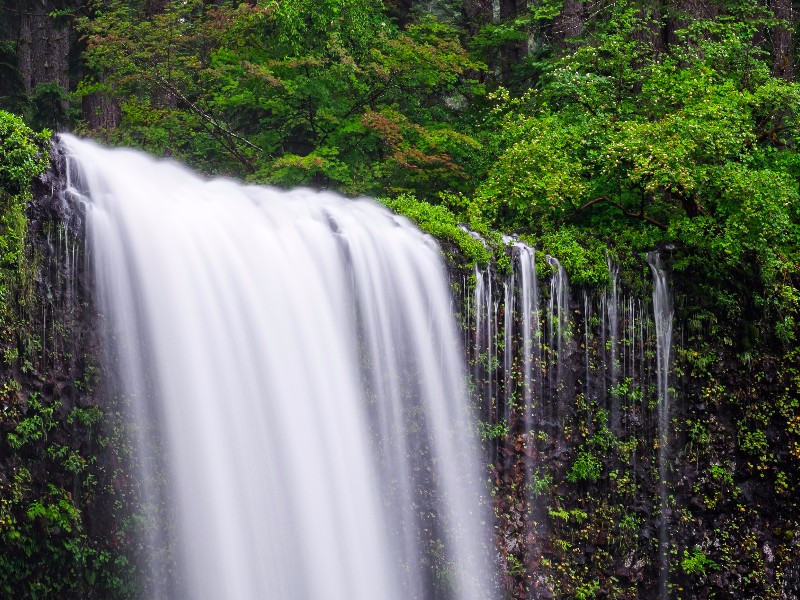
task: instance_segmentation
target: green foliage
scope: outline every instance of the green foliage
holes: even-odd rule
[[[30,394],[25,418],[18,422],[14,431],[8,434],[8,445],[16,451],[26,445],[32,444],[46,438],[48,432],[58,425],[55,416],[59,405],[55,404],[46,405],[42,402],[39,394],[34,392]]]
[[[24,281],[32,276],[24,264],[25,244],[27,233],[27,222],[25,214],[26,203],[30,197],[29,188],[34,177],[43,172],[49,164],[48,146],[50,134],[45,131],[37,134],[27,127],[21,119],[9,113],[0,110],[0,338],[3,344],[4,358],[11,361],[17,349],[9,347],[15,337],[9,327],[16,314],[12,299],[14,290],[19,291]]]
[[[602,462],[590,451],[584,450],[579,452],[570,470],[566,475],[566,479],[573,483],[589,481],[593,482],[598,480],[602,471]]]
[[[614,450],[625,450],[608,426],[608,412],[601,409],[594,416],[594,433],[585,440],[578,450],[577,455],[570,469],[565,476],[566,480],[573,483],[597,481],[601,477],[603,470],[603,459],[613,453]],[[619,473],[613,472],[608,475],[613,479],[620,478]]]
[[[132,598],[137,592],[135,569],[122,549],[124,539],[99,539],[96,531],[87,531],[87,512],[99,492],[110,493],[99,486],[103,471],[97,465],[97,456],[88,451],[95,443],[91,430],[100,424],[105,415],[98,407],[74,408],[64,418],[61,401],[32,392],[23,403],[10,400],[20,385],[3,386],[4,403],[4,425],[12,429],[0,443],[4,453],[3,468],[10,476],[0,481],[0,543],[4,550],[0,555],[0,594],[12,597],[64,597],[85,596],[88,588],[106,598]]]
[[[564,226],[555,231],[544,233],[535,239],[534,245],[546,253],[557,257],[568,274],[572,284],[580,286],[602,287],[609,283],[609,274],[606,259],[608,245],[590,234],[591,233],[574,226]]]
[[[619,521],[618,526],[619,530],[625,534],[632,535],[636,535],[641,527],[641,518],[633,514],[627,514]]]
[[[98,407],[94,406],[84,408],[75,406],[69,413],[66,419],[66,422],[71,425],[75,423],[78,423],[84,427],[88,428],[99,424],[102,419],[103,415],[102,411]]]
[[[27,191],[33,178],[45,170],[49,164],[49,153],[47,147],[50,136],[49,132],[36,133],[27,127],[21,119],[7,112],[0,111],[0,163],[2,167],[0,171],[0,196],[6,205],[11,197],[20,197]]]
[[[97,1],[95,13],[79,21],[88,41],[87,62],[95,74],[82,83],[82,94],[101,91],[121,99],[123,122],[119,130],[105,133],[124,143],[136,145],[159,154],[166,152],[186,159],[206,171],[248,174],[250,181],[283,185],[334,186],[348,194],[413,191],[430,197],[435,190],[460,189],[470,177],[461,165],[480,145],[452,125],[454,99],[480,90],[467,74],[481,68],[460,45],[456,30],[427,16],[400,29],[388,20],[380,3],[370,0],[264,3],[209,7],[197,0],[169,2],[165,10],[149,17],[135,0]]]
[[[509,435],[510,431],[508,424],[504,421],[494,424],[486,422],[480,421],[478,423],[478,434],[483,441],[487,441],[500,440],[504,439]]]
[[[656,51],[642,31],[659,25],[647,11],[627,1],[609,7],[608,21],[592,23],[592,35],[572,50],[542,63],[543,70],[537,86],[516,97],[501,89],[494,94],[490,122],[498,128],[492,140],[481,139],[487,148],[498,148],[496,158],[465,209],[470,224],[534,234],[549,253],[560,258],[573,282],[601,286],[604,280],[604,247],[609,245],[641,253],[663,242],[677,243],[681,256],[674,269],[707,271],[714,285],[733,278],[743,262],[753,261],[777,316],[775,334],[789,344],[798,321],[796,293],[779,294],[780,284],[794,275],[798,257],[798,160],[796,151],[796,120],[800,103],[800,86],[772,76],[762,51],[752,43],[757,19],[693,19],[666,51]],[[722,304],[726,295],[710,289],[703,295]]]
[[[553,518],[565,522],[573,521],[579,524],[583,522],[588,518],[588,514],[584,511],[580,509],[567,510],[559,507],[557,508],[548,508],[548,514]]]
[[[532,474],[531,480],[527,485],[533,498],[540,498],[548,493],[553,483],[553,479],[552,475],[541,468],[537,467]]]
[[[439,240],[454,244],[465,259],[483,266],[487,264],[492,256],[491,252],[484,243],[476,239],[466,231],[459,227],[459,223],[455,215],[443,205],[435,205],[416,199],[413,195],[405,194],[392,199],[388,198],[380,199],[384,204],[394,211],[409,218],[424,231],[432,235]]]
[[[595,597],[597,592],[600,588],[600,584],[598,580],[597,580],[584,584],[580,585],[575,592],[575,600],[588,600]]]
[[[688,575],[705,575],[710,571],[715,571],[719,569],[719,565],[712,560],[699,548],[695,547],[690,554],[689,550],[684,550],[684,554],[680,564],[683,572]]]
[[[131,566],[123,555],[115,556],[108,551],[98,548],[85,532],[82,512],[68,492],[53,483],[47,484],[45,493],[34,500],[25,502],[34,484],[31,474],[26,468],[17,469],[11,481],[0,487],[0,539],[5,551],[0,554],[0,592],[9,597],[62,597],[72,594],[83,594],[88,587],[113,597],[126,598],[133,597],[135,590],[130,583]]]
[[[739,445],[742,451],[752,456],[757,457],[764,456],[768,448],[768,444],[765,432],[759,428],[753,431],[744,429],[739,431]]]

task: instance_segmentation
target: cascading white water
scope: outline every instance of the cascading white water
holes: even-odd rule
[[[566,355],[565,338],[569,324],[569,286],[567,274],[560,261],[555,257],[547,256],[547,262],[554,270],[550,282],[549,317],[549,339],[550,361],[549,376],[550,394],[554,403],[547,418],[551,425],[560,423],[564,407],[563,392],[565,388],[565,380],[564,376]]]
[[[592,300],[588,290],[584,289],[582,293],[582,297],[584,310],[583,320],[584,330],[584,366],[585,370],[584,377],[584,395],[586,403],[586,418],[587,428],[592,431],[593,418],[594,412],[593,404],[596,400],[595,386],[592,374],[592,364],[590,356],[590,351],[592,335],[590,329],[592,317]]]
[[[513,246],[517,254],[517,264],[519,272],[519,303],[521,315],[520,319],[522,332],[521,339],[523,400],[525,409],[525,431],[529,432],[533,427],[534,404],[541,406],[542,401],[538,373],[541,361],[541,333],[539,311],[538,283],[536,273],[536,254],[533,248],[517,241]]]
[[[108,149],[64,135],[72,198],[86,203],[88,251],[93,263],[98,310],[108,322],[108,338],[123,392],[131,402],[132,430],[138,433],[145,493],[155,505],[162,467],[176,531],[173,550],[178,572],[166,587],[152,586],[149,597],[308,600],[401,600],[440,597],[468,600],[492,598],[493,587],[485,559],[490,542],[481,501],[480,471],[464,382],[461,347],[452,316],[446,276],[435,241],[374,203],[304,190],[284,192],[221,180],[207,181],[172,163],[158,162],[138,152]],[[148,455],[154,447],[161,456],[154,464]],[[164,546],[155,531],[151,544]],[[146,432],[158,430],[157,441]]]
[[[668,441],[671,414],[669,380],[672,342],[673,310],[667,275],[659,251],[652,251],[647,254],[647,260],[653,274],[653,295],[654,317],[657,348],[657,357],[656,366],[658,390],[658,465],[661,518],[659,546],[660,576],[659,597],[663,600],[668,599],[669,555],[669,544],[667,510],[667,470],[669,458]]]
[[[618,289],[619,275],[619,267],[613,261],[609,255],[606,259],[608,268],[610,285],[604,292],[603,301],[606,311],[606,317],[609,339],[609,346],[607,350],[609,355],[608,362],[610,393],[610,411],[609,420],[612,431],[618,434],[620,417],[620,400],[618,387],[619,379],[619,293]]]

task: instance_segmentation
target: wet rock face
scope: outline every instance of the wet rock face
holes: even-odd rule
[[[30,240],[33,246],[39,247],[47,239],[47,226],[52,225],[64,226],[83,252],[83,245],[85,208],[83,204],[67,193],[68,188],[80,182],[70,182],[67,172],[67,164],[68,158],[64,149],[58,142],[58,136],[55,136],[50,147],[50,160],[51,168],[34,181],[32,186],[33,196],[27,211]],[[87,293],[88,287],[91,283],[87,282]]]
[[[38,241],[36,235],[42,229],[42,225],[47,222],[63,223],[69,221],[69,210],[64,200],[64,191],[67,185],[65,171],[65,165],[66,157],[62,148],[55,143],[50,146],[50,156],[51,168],[33,182],[33,197],[28,207],[29,231],[32,235],[32,240],[35,245]]]
[[[0,568],[0,590],[11,589],[22,598],[39,594],[36,590],[59,589],[64,598],[120,597],[122,588],[135,589],[133,540],[121,535],[124,519],[132,514],[131,501],[135,496],[133,484],[127,474],[124,428],[114,396],[106,394],[101,380],[98,324],[84,249],[81,206],[67,202],[63,151],[55,144],[51,151],[52,168],[33,183],[33,197],[27,208],[27,251],[15,277],[8,285],[6,318],[0,366],[2,414],[0,421],[0,494],[5,500],[0,518],[5,560]]]
[[[554,371],[561,374],[556,385],[544,385],[533,395],[531,407],[522,402],[519,299],[502,292],[513,276],[487,269],[479,283],[498,292],[482,302],[470,283],[477,280],[466,267],[452,279],[463,287],[457,293],[476,406],[491,476],[501,584],[511,598],[692,598],[735,597],[800,598],[798,577],[800,516],[798,486],[800,430],[790,424],[800,417],[796,364],[792,351],[765,343],[768,323],[754,322],[749,329],[759,329],[760,345],[743,357],[727,337],[742,324],[720,322],[715,332],[693,330],[691,321],[699,299],[692,280],[674,280],[675,307],[674,346],[669,385],[672,404],[664,439],[660,436],[653,307],[649,292],[634,294],[621,275],[616,299],[606,290],[571,289],[567,301],[569,324],[559,353],[547,331],[555,316],[550,306],[550,274],[540,278],[541,364],[533,379],[547,382]],[[538,406],[558,407],[558,424],[536,419]],[[478,313],[482,332],[490,331],[494,337],[474,334]],[[666,545],[666,564],[659,565],[659,547]],[[512,312],[505,309],[510,297],[516,303]]]

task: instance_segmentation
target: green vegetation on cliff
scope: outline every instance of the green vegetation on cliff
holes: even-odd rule
[[[683,407],[676,423],[674,523],[686,540],[670,559],[681,597],[722,597],[733,587],[747,597],[776,597],[800,580],[791,563],[800,555],[800,354],[800,156],[797,151],[800,102],[792,46],[798,22],[787,0],[763,3],[726,0],[649,2],[502,1],[444,0],[434,2],[353,0],[339,1],[67,0],[51,5],[53,28],[71,30],[70,85],[47,82],[20,57],[27,45],[12,32],[23,30],[7,10],[0,18],[0,105],[26,113],[38,123],[69,123],[77,132],[186,161],[201,171],[282,186],[304,185],[378,197],[440,240],[451,261],[469,274],[474,263],[507,274],[511,265],[500,234],[510,234],[561,260],[577,293],[602,294],[609,282],[608,256],[620,265],[622,286],[646,299],[650,279],[643,252],[660,247],[670,259],[679,337],[675,366]],[[15,117],[0,112],[0,324],[4,356],[2,437],[0,534],[12,554],[0,556],[0,583],[24,581],[31,596],[94,588],[93,565],[118,559],[85,542],[87,501],[71,487],[92,469],[74,472],[72,427],[85,426],[51,393],[39,395],[57,364],[42,364],[46,336],[29,323],[43,313],[34,283],[40,259],[26,242],[25,206],[29,181],[46,165],[45,136],[32,133]],[[641,447],[610,432],[606,418],[577,393],[574,402],[585,411],[566,423],[560,439],[540,439],[542,449],[567,448],[564,464],[540,469],[528,484],[543,504],[534,516],[517,506],[522,482],[504,480],[495,489],[504,535],[518,543],[527,533],[516,522],[536,517],[548,556],[534,566],[521,552],[504,554],[508,595],[524,598],[533,571],[552,583],[559,597],[634,597],[643,588],[637,551],[651,542],[657,516],[632,506],[643,492],[628,466]],[[510,440],[507,423],[484,427],[486,444]],[[630,382],[620,381],[612,392],[631,404],[643,399]],[[67,379],[86,381],[84,365]],[[543,282],[550,267],[537,264]],[[480,242],[459,225],[481,234]],[[592,361],[607,350],[597,346]]]
[[[26,127],[22,120],[12,114],[0,111],[0,197],[0,332],[5,352],[13,354],[14,350],[8,346],[17,338],[15,330],[22,305],[30,299],[33,274],[27,262],[26,248],[27,228],[26,207],[31,198],[30,188],[33,178],[42,173],[49,165],[49,132],[43,132],[38,134]]]
[[[19,598],[89,598],[128,597],[136,591],[124,537],[134,529],[122,520],[127,513],[128,491],[124,476],[110,473],[125,451],[119,440],[112,439],[120,431],[112,402],[105,401],[101,409],[96,395],[97,373],[92,363],[90,324],[81,322],[81,307],[65,300],[66,277],[78,277],[78,273],[64,273],[62,260],[64,224],[41,221],[36,223],[37,232],[30,233],[28,215],[32,181],[50,166],[50,132],[35,133],[17,117],[0,110],[0,549],[0,596]],[[116,523],[98,523],[103,517]]]

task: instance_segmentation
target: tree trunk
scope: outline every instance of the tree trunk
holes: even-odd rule
[[[114,129],[119,126],[121,115],[120,105],[118,99],[114,98],[109,98],[106,94],[100,93],[92,93],[83,97],[82,102],[82,110],[83,116],[87,123],[89,130],[93,131]]]
[[[503,82],[507,85],[511,82],[513,67],[519,63],[519,59],[523,54],[524,42],[520,41],[513,41],[505,43],[501,51],[501,69]],[[500,21],[513,21],[516,17],[518,13],[518,9],[516,0],[499,0],[499,15]]]
[[[20,71],[27,93],[33,91],[37,85],[45,83],[54,83],[68,90],[70,83],[69,73],[70,31],[66,24],[59,23],[48,14],[58,8],[49,0],[23,0],[3,9],[8,20],[7,28],[10,38],[17,43],[17,57]]]
[[[693,19],[714,19],[720,14],[720,8],[705,0],[674,0],[674,4],[672,4],[673,12],[676,16],[667,19],[665,37],[667,45],[678,43],[678,39],[675,33],[677,31],[686,28]]]
[[[633,35],[635,39],[643,44],[652,48],[653,52],[660,54],[666,51],[667,47],[666,31],[660,10],[657,8],[642,8],[638,15],[642,22],[642,27],[636,30]]]
[[[411,19],[411,11],[413,7],[413,0],[387,0],[385,4],[387,11],[396,21],[401,27],[409,23]]]
[[[169,0],[146,0],[145,5],[145,9],[147,16],[153,16],[162,13],[167,5]]]
[[[561,13],[554,20],[552,26],[553,43],[558,46],[564,47],[569,39],[579,36],[583,32],[584,18],[583,3],[578,0],[566,0]]]
[[[464,0],[463,7],[464,16],[467,29],[471,35],[477,33],[482,26],[492,22],[493,18],[493,4],[492,0]]]
[[[772,69],[772,74],[791,82],[794,76],[791,27],[793,22],[792,0],[772,0],[771,8],[776,19],[787,22],[783,25],[779,25],[771,31],[772,55],[773,62]]]

